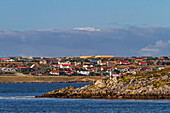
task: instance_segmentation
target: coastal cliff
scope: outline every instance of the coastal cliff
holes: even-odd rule
[[[36,96],[36,98],[44,97],[55,98],[80,98],[99,99],[170,99],[170,69],[165,69],[165,70],[150,72],[141,74],[131,75],[126,75],[118,77],[114,77],[110,79],[98,80],[97,80],[95,84],[89,85],[79,88],[72,87],[72,86],[61,89],[54,90],[45,94],[41,96]]]

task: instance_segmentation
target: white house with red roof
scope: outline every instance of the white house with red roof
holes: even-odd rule
[[[10,62],[15,62],[15,60],[14,59],[6,58],[2,58],[0,59],[1,61]]]
[[[71,65],[71,62],[69,61],[58,61],[58,64],[67,64]]]
[[[101,67],[101,71],[106,70],[106,71],[110,71],[111,67]]]
[[[72,65],[68,64],[60,64],[59,67],[62,68],[69,68],[74,67]]]
[[[139,62],[139,65],[147,65],[147,62],[145,61],[141,62]]]
[[[121,66],[122,65],[125,65],[129,63],[126,61],[120,61]]]

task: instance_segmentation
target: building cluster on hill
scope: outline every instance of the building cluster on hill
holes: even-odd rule
[[[107,76],[105,75],[116,76],[123,75],[128,73],[133,74],[141,73],[149,71],[158,70],[159,70],[170,67],[170,56],[153,57],[149,56],[137,57],[116,57],[109,55],[100,55],[96,56],[90,56],[70,57],[57,57],[59,58],[53,57],[41,57],[37,56],[31,57],[10,57],[0,58],[0,74],[11,74],[20,73],[38,76],[50,76],[48,75],[57,76],[61,75],[70,76],[78,76],[82,75],[97,76]]]

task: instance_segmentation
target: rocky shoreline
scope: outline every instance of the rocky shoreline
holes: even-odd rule
[[[103,91],[104,90],[92,91],[88,90],[84,91],[78,89],[74,89],[73,93],[72,90],[67,90],[69,91],[63,92],[58,90],[58,91],[55,90],[51,92],[45,94],[41,96],[35,96],[35,98],[69,98],[86,99],[145,99],[143,100],[150,99],[167,99],[169,100],[170,98],[170,94],[166,94],[152,93],[153,94],[149,93],[116,93],[105,90]]]
[[[36,96],[36,98],[48,97],[49,98],[75,98],[98,99],[170,99],[170,86],[166,85],[165,85],[162,87],[155,88],[155,87],[149,85],[145,87],[142,87],[138,89],[129,89],[130,85],[122,82],[116,83],[115,84],[113,80],[109,80],[105,81],[103,80],[99,80],[93,85],[88,85],[81,88],[76,88],[71,86],[64,89],[53,90],[53,91],[47,93],[41,96]],[[122,86],[123,84],[123,88]]]
[[[51,98],[77,98],[96,99],[166,99],[170,100],[170,69],[166,69],[168,70],[157,71],[152,73],[151,72],[140,75],[129,75],[117,77],[115,77],[108,79],[101,80],[97,80],[95,84],[91,85],[87,85],[83,87],[79,88],[72,87],[72,86],[61,89],[54,90],[45,94],[41,96],[34,96],[37,98],[42,98],[46,97]]]

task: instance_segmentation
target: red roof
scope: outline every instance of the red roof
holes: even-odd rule
[[[73,65],[67,64],[62,64],[62,66],[71,66]]]
[[[54,64],[53,66],[58,66],[58,64]]]
[[[144,68],[140,68],[143,69],[151,69],[148,67],[142,67]]]
[[[1,60],[7,60],[11,58],[9,58],[1,58]]]
[[[104,69],[111,69],[111,67],[101,67]]]
[[[126,74],[124,73],[120,73],[120,75]]]
[[[117,73],[112,73],[112,75],[120,75]]]
[[[127,63],[127,61],[119,61],[122,63]]]
[[[134,67],[130,67],[132,68],[128,68],[131,69],[138,69]]]
[[[144,60],[141,58],[136,58],[136,60]]]
[[[24,68],[26,67],[18,67],[18,69]]]
[[[147,62],[138,62],[142,64],[147,64]]]
[[[123,57],[116,57],[116,59],[126,59]]]
[[[95,67],[85,67],[88,69],[93,69]]]

